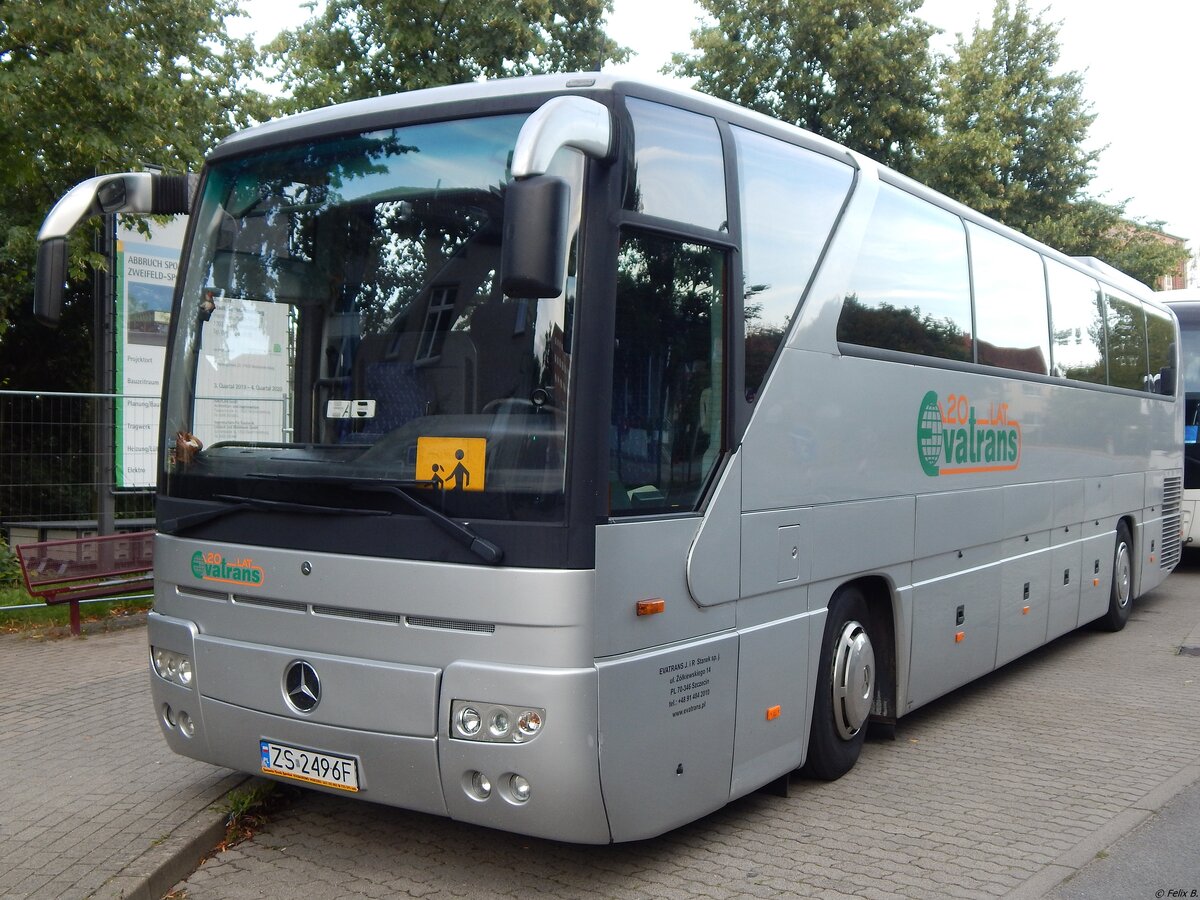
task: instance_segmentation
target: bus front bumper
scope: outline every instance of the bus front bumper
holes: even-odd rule
[[[440,669],[327,656],[200,635],[194,623],[151,612],[149,624],[151,694],[162,733],[174,752],[218,765],[326,791],[515,832],[580,843],[608,843],[611,839],[599,782],[596,669],[543,669],[459,661]],[[526,704],[545,710],[541,729],[534,737],[515,742],[451,737],[451,709],[456,699],[480,706]],[[357,789],[264,771],[264,744],[352,762]],[[155,650],[162,662],[186,658],[191,675],[157,671]],[[305,692],[316,695],[317,702],[306,710]]]

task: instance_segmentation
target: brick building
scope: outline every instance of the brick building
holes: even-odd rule
[[[1155,290],[1172,290],[1183,289],[1189,285],[1189,269],[1193,264],[1193,260],[1191,256],[1181,261],[1172,273],[1159,277],[1154,286]],[[1181,246],[1187,245],[1186,239],[1160,232],[1154,232],[1156,237],[1166,243]]]

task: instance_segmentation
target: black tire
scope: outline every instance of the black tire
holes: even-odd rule
[[[870,621],[865,597],[859,589],[850,586],[838,592],[831,601],[826,621],[816,688],[807,759],[801,771],[805,776],[827,781],[837,780],[853,767],[859,756],[866,736],[868,716],[875,689],[875,668],[874,653],[868,627]]]
[[[1123,629],[1131,614],[1134,597],[1133,593],[1134,565],[1132,539],[1127,525],[1123,521],[1118,524],[1114,548],[1112,582],[1110,589],[1110,601],[1108,611],[1098,622],[1102,629],[1114,632]]]

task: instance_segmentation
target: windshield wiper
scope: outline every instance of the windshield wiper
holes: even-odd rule
[[[489,565],[498,565],[504,558],[504,549],[479,535],[467,525],[453,520],[410,493],[406,489],[418,488],[428,490],[433,488],[432,481],[383,479],[368,479],[329,475],[258,474],[253,477],[275,480],[344,485],[355,491],[391,494],[401,499],[411,508],[434,523],[445,533]]]
[[[480,536],[468,526],[453,520],[407,492],[404,488],[420,487],[425,488],[433,487],[430,482],[413,481],[387,483],[375,482],[358,482],[350,484],[352,489],[356,490],[391,494],[401,499],[410,507],[426,517],[447,534],[474,554],[490,565],[497,565],[502,561],[504,554],[500,547]]]
[[[238,512],[250,509],[271,511],[294,512],[322,515],[387,516],[392,514],[385,511],[354,508],[331,507],[283,501],[275,501],[232,495],[215,495],[217,499],[223,501],[226,505],[166,520],[162,524],[159,530],[165,533],[176,534],[201,524]]]

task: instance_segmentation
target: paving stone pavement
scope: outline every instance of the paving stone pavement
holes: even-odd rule
[[[174,894],[187,900],[258,898],[460,897],[673,898],[801,897],[926,898],[1041,897],[1080,872],[1086,873],[1173,798],[1200,782],[1200,656],[1179,655],[1180,645],[1200,642],[1200,567],[1193,563],[1139,603],[1123,633],[1076,632],[901,720],[895,741],[869,741],[855,771],[831,785],[792,779],[790,798],[752,794],[705,818],[654,840],[606,847],[580,847],[518,836],[305,790],[255,838],[204,863]],[[1157,886],[1174,887],[1179,875],[1167,860],[1133,896],[1153,897]],[[1183,821],[1184,846],[1200,847],[1200,823]]]
[[[219,837],[224,816],[218,801],[246,777],[171,753],[160,735],[150,701],[145,627],[50,640],[29,634],[0,636],[0,757],[4,771],[0,796],[0,898],[158,897],[189,870]]]

